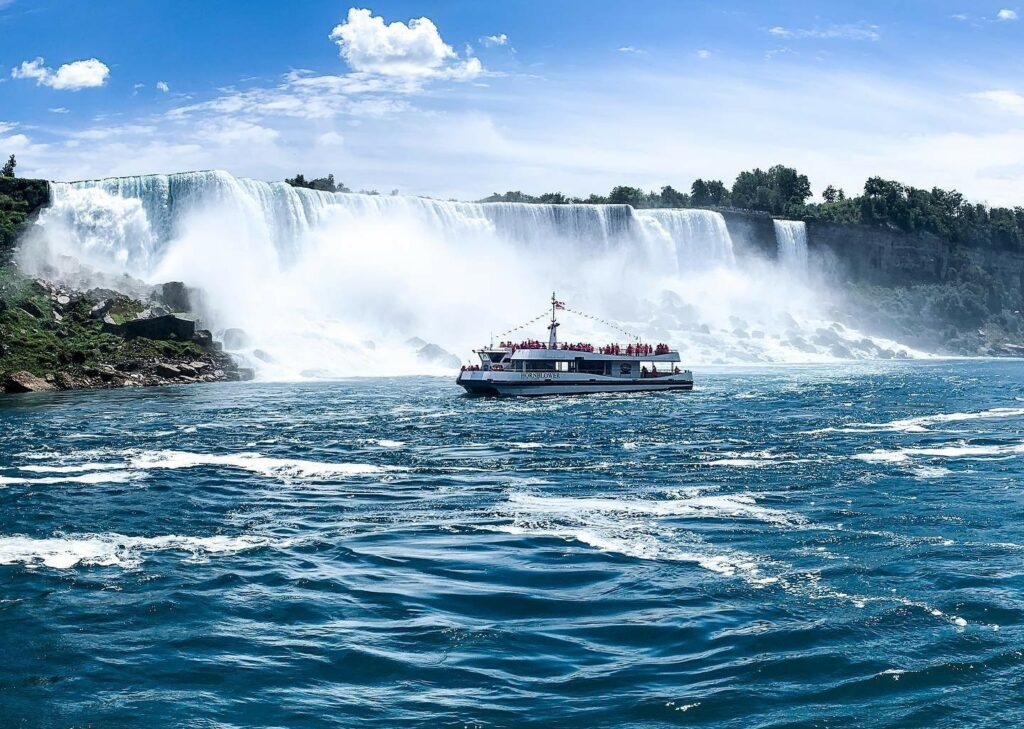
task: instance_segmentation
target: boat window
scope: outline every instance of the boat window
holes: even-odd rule
[[[525,361],[526,371],[535,371],[550,372],[556,369],[554,361]]]

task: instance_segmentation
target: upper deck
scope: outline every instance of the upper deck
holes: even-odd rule
[[[478,355],[493,362],[506,361],[540,361],[569,362],[581,360],[591,362],[620,362],[624,361],[661,363],[675,363],[681,361],[678,351],[670,349],[667,344],[650,345],[642,344],[611,344],[598,347],[585,343],[563,344],[551,347],[541,342],[530,341],[519,344],[504,343],[500,346],[484,348],[476,351]]]

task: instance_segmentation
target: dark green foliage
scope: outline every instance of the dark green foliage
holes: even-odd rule
[[[32,215],[49,203],[49,184],[42,180],[22,179],[6,176],[0,176],[0,266],[8,259],[18,237],[23,231]]]
[[[286,178],[284,181],[292,186],[328,192],[352,192],[342,183],[336,183],[334,177],[333,173],[321,178],[307,180],[304,175],[300,173],[293,178]]]
[[[638,188],[626,186],[616,186],[610,193],[607,199],[608,204],[627,204],[636,207],[645,207],[647,196],[645,192]]]
[[[731,197],[732,205],[736,207],[766,212],[774,215],[797,216],[811,195],[811,189],[809,179],[794,169],[777,164],[766,172],[760,169],[740,173],[733,185]]]
[[[828,204],[833,204],[842,202],[846,200],[845,192],[840,188],[830,185],[823,191],[822,195],[824,202]]]
[[[11,154],[8,160],[0,170],[0,176],[11,178],[15,177],[15,169],[17,165],[15,155]]]
[[[696,179],[691,187],[690,201],[692,205],[698,207],[721,206],[728,206],[730,201],[731,196],[729,191],[721,181],[717,180],[713,180],[705,181],[701,179]]]

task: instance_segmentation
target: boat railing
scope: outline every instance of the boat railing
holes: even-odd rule
[[[674,351],[668,344],[662,343],[655,344],[637,343],[631,343],[625,344],[613,343],[597,346],[585,342],[571,343],[561,343],[552,347],[546,342],[535,340],[527,340],[520,342],[502,342],[498,347],[513,352],[520,350],[537,350],[568,351],[632,357],[655,356],[667,355]]]

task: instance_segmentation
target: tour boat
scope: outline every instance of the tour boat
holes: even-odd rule
[[[566,306],[552,294],[548,342],[529,340],[516,343],[507,341],[472,351],[480,358],[480,365],[463,366],[456,382],[470,394],[492,396],[525,396],[689,390],[693,388],[692,371],[679,369],[680,355],[666,344],[649,345],[638,341],[624,345],[612,344],[596,347],[586,343],[559,343],[557,313]]]

